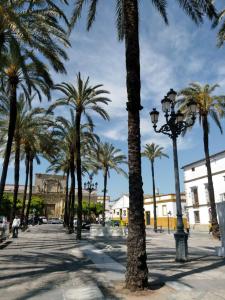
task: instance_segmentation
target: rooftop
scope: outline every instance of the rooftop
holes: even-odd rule
[[[187,168],[200,163],[205,163],[205,158],[198,160],[188,164],[181,167],[181,169]],[[210,159],[212,159],[224,154],[225,156],[225,150],[222,151],[217,153],[216,153],[210,156]]]

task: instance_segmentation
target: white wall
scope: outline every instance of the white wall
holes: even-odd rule
[[[207,194],[205,188],[205,184],[209,183],[208,182],[207,177],[207,171],[205,161],[194,163],[190,166],[184,167],[184,178],[185,184],[186,201],[188,209],[189,219],[190,224],[195,224],[194,211],[199,211],[200,220],[200,224],[209,224],[209,206]],[[225,199],[225,153],[221,153],[211,159],[211,168],[213,177],[213,181],[215,198],[216,203],[221,201],[221,194],[224,194],[224,201]],[[197,187],[198,193],[199,207],[193,208],[193,200],[191,190],[192,187]],[[219,173],[220,174],[214,174]]]

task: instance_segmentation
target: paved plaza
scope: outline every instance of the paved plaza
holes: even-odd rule
[[[20,234],[18,239],[11,239],[0,245],[0,300],[23,300],[27,299],[38,300],[65,300],[130,299],[199,299],[203,300],[210,299],[225,299],[225,260],[215,255],[215,247],[220,244],[206,233],[191,234],[189,241],[189,261],[184,264],[175,263],[174,239],[172,234],[165,233],[157,233],[147,230],[147,245],[150,289],[139,293],[131,293],[123,288],[126,262],[126,239],[116,237],[108,239],[98,238],[93,240],[89,238],[89,233],[84,233],[82,242],[76,241],[74,234],[67,234],[62,225],[51,225],[31,226],[28,231]]]

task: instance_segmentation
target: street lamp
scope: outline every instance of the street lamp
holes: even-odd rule
[[[92,192],[97,190],[98,183],[96,181],[95,185],[93,182],[92,184],[93,176],[91,175],[89,175],[89,181],[86,183],[85,181],[84,186],[84,190],[88,191],[89,192],[88,207],[88,216],[90,222],[90,204],[91,194]]]
[[[176,243],[176,261],[183,262],[187,260],[188,248],[187,242],[188,236],[184,231],[184,226],[182,216],[182,210],[180,192],[179,172],[178,165],[177,144],[177,140],[178,136],[188,128],[194,124],[196,118],[196,114],[197,106],[195,101],[191,99],[187,105],[188,113],[191,117],[188,121],[184,121],[184,114],[179,111],[175,111],[176,97],[177,93],[172,89],[171,89],[164,98],[161,102],[162,106],[162,110],[166,119],[166,123],[157,131],[157,125],[159,117],[159,112],[154,108],[150,114],[151,120],[153,124],[154,131],[157,133],[161,133],[167,135],[172,139],[173,145],[174,168],[175,180],[176,199],[177,217],[177,229],[174,235]]]

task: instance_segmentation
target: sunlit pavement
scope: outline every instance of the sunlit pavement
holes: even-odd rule
[[[173,234],[164,233],[154,233],[148,230],[146,239],[148,260],[150,286],[152,290],[143,294],[124,293],[121,289],[123,285],[126,262],[126,238],[97,238],[91,241],[87,232],[83,233],[84,241],[76,242],[74,234],[68,235],[61,225],[52,225],[31,226],[28,232],[20,233],[18,239],[12,239],[7,242],[4,247],[0,247],[0,300],[23,300],[27,299],[40,300],[69,300],[73,299],[80,300],[115,299],[150,299],[154,300],[169,299],[225,299],[225,261],[215,255],[214,248],[220,244],[207,234],[197,234],[192,233],[189,239],[189,261],[184,264],[174,263],[175,254]]]
[[[0,300],[22,300],[29,299],[50,300],[91,299],[92,295],[96,299],[104,299],[104,295],[98,287],[95,277],[95,270],[91,268],[93,264],[90,260],[82,256],[82,253],[76,249],[75,234],[66,234],[62,225],[50,225],[43,225],[30,227],[28,231],[23,233],[19,232],[19,239],[10,239],[0,251]]]
[[[219,246],[220,242],[212,238],[212,236],[206,233],[192,233],[188,239],[189,251],[189,261],[185,263],[176,263],[174,259],[175,257],[175,243],[173,235],[166,232],[160,233],[155,233],[151,230],[147,230],[146,239],[149,275],[150,286],[158,288],[158,299],[225,299],[225,259],[217,257],[215,251],[215,247]],[[100,239],[93,241],[96,246],[125,266],[126,266],[126,240],[115,238],[106,240]],[[161,295],[166,286],[167,288],[166,292]]]

